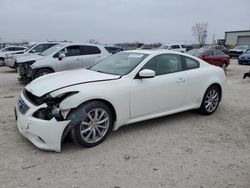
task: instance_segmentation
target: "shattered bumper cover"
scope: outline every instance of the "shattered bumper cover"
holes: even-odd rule
[[[26,99],[22,93],[18,102],[15,109],[16,111],[17,121],[17,125],[20,133],[26,138],[30,141],[36,146],[41,149],[59,152],[61,151],[61,145],[62,135],[65,129],[69,122],[70,121],[58,121],[54,118],[48,121],[49,120],[44,120],[33,117],[34,111],[35,113],[38,109],[48,106],[45,104],[43,104],[39,106],[35,106]]]

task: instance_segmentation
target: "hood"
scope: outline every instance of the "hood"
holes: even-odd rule
[[[250,54],[244,54],[240,55],[239,59],[240,58],[250,58]]]
[[[38,78],[26,86],[26,89],[33,94],[39,97],[56,90],[66,87],[74,85],[82,84],[91,82],[104,81],[116,79],[120,78],[120,76],[118,75],[113,75],[101,73],[85,69],[79,69],[77,70],[69,71],[54,73]]]
[[[16,58],[16,62],[18,63],[22,63],[30,61],[35,61],[43,58],[43,56],[36,54],[29,54],[31,55],[27,55],[21,56]]]
[[[247,50],[242,49],[231,49],[228,51],[233,52],[243,52]]]

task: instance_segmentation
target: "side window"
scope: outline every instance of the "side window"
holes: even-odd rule
[[[66,57],[74,56],[78,56],[81,55],[80,48],[80,46],[76,46],[78,45],[74,46],[68,46],[66,49],[66,54],[65,52]]]
[[[181,47],[178,45],[173,45],[169,48],[172,49],[179,49]]]
[[[150,69],[155,71],[156,76],[159,75],[167,74],[177,72],[182,70],[182,65],[181,60],[179,55],[169,54],[163,54],[165,55],[160,55],[152,58],[143,68],[144,69]]]
[[[210,56],[214,56],[214,54],[212,50],[209,50],[205,52],[204,55]]]
[[[181,45],[182,48],[186,48],[186,46],[185,45]]]
[[[94,46],[81,46],[81,55],[89,55],[96,54],[100,54],[101,52],[99,48]]]
[[[53,56],[54,58],[58,58],[61,53],[65,54],[66,56],[67,52],[67,48],[64,48],[62,49]]]
[[[220,51],[214,51],[214,54],[215,56],[222,55],[224,54]]]
[[[15,48],[14,47],[10,47],[5,51],[15,51]]]
[[[184,57],[183,55],[183,57],[186,67],[187,70],[192,69],[199,68],[199,66],[200,66],[198,61],[194,59],[188,57]]]

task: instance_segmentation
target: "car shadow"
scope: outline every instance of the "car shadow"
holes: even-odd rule
[[[181,120],[183,121],[187,121],[195,116],[202,116],[194,110],[190,110],[190,111],[181,112],[176,114],[160,117],[149,120],[143,121],[136,123],[125,125],[121,127],[116,131],[111,132],[110,134],[104,142],[99,145],[92,148],[86,148],[76,145],[72,142],[70,138],[67,138],[62,145],[62,152],[66,152],[67,153],[69,152],[90,150],[96,148],[101,145],[106,143],[107,144],[111,144],[109,143],[116,139],[121,139],[121,137],[125,137],[137,132],[144,130],[146,130],[151,131],[152,127],[152,126],[156,129],[165,126],[171,126],[171,124],[174,124]]]

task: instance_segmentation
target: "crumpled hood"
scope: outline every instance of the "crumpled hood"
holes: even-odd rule
[[[109,80],[121,78],[120,77],[119,75],[113,75],[101,73],[85,69],[79,69],[77,70],[60,72],[56,73],[49,74],[36,79],[26,86],[26,89],[33,94],[39,97],[43,96],[43,95],[62,88],[74,85],[87,83],[92,82]]]
[[[21,56],[17,58],[16,59],[17,64],[18,63],[22,63],[30,61],[35,61],[43,58],[43,56],[36,54],[31,54],[29,55]]]

